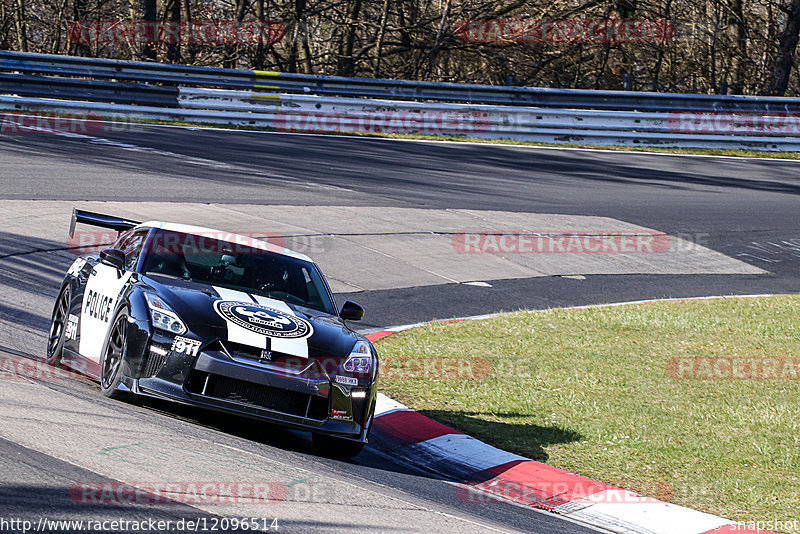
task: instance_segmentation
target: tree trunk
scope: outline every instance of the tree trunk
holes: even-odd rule
[[[732,41],[735,45],[729,52],[731,58],[733,78],[730,82],[730,92],[733,94],[742,94],[747,76],[746,68],[747,62],[747,52],[746,29],[745,18],[742,0],[729,0],[728,6],[730,13],[728,20],[728,32]]]
[[[787,19],[784,31],[780,33],[776,59],[771,78],[766,90],[766,94],[774,96],[783,96],[788,88],[789,79],[793,65],[793,59],[800,35],[800,0],[792,0],[789,6],[781,9],[785,11]]]
[[[663,41],[658,44],[658,51],[653,70],[651,91],[659,91],[659,79],[663,66],[663,62],[667,47]],[[667,0],[664,10],[664,20],[670,20],[670,8],[672,4],[672,0]]]
[[[298,48],[297,44],[298,36],[298,28],[300,21],[296,18],[293,22],[291,30],[291,39],[289,45],[287,64],[287,69],[289,73],[297,73],[297,64]]]
[[[6,9],[5,3],[0,2],[0,50],[10,50],[10,43],[8,42],[9,26],[9,18]]]
[[[298,72],[298,42],[301,36],[301,31],[305,31],[304,22],[306,18],[306,0],[295,0],[294,5],[293,22],[291,32],[291,40],[289,44],[288,63],[287,68],[289,72]]]
[[[381,12],[381,18],[378,33],[376,38],[375,55],[375,62],[372,74],[373,78],[379,78],[382,58],[382,50],[386,27],[388,19],[389,0],[384,0]]]
[[[61,47],[61,33],[64,16],[66,11],[67,5],[68,0],[62,0],[62,1],[57,12],[57,17],[55,27],[55,34],[51,45],[50,52],[52,54],[59,54]]]
[[[148,31],[148,36],[149,42],[139,43],[140,47],[139,54],[143,59],[148,60],[155,61],[157,57],[156,53],[155,44],[156,35],[155,32],[155,27],[150,25],[151,31]],[[156,7],[156,0],[141,0],[141,9],[143,13],[143,20],[149,23],[154,24],[157,18]]]
[[[265,43],[260,38],[256,48],[255,63],[254,67],[258,70],[263,70],[265,65],[266,55],[266,48],[270,43]],[[256,7],[256,19],[263,25],[265,22],[265,0],[257,0]],[[263,30],[261,34],[263,36]]]
[[[447,0],[440,22],[437,29],[437,33],[435,38],[434,43],[429,55],[428,67],[424,77],[427,80],[430,76],[434,68],[438,54],[443,42],[443,32],[451,7],[451,0]]]
[[[357,21],[359,17],[362,4],[361,0],[351,0],[346,16],[345,29],[339,55],[337,69],[339,75],[344,76],[353,76],[355,72],[355,59],[353,55],[355,39],[357,28]]]
[[[85,16],[87,11],[86,0],[74,0],[72,7],[72,18],[74,23],[80,23],[88,17]],[[80,42],[80,37],[78,41],[70,41],[68,48],[68,55],[85,56],[90,56],[90,49],[88,43]]]
[[[225,57],[223,61],[223,66],[226,68],[236,68],[239,57],[239,35],[241,24],[246,14],[247,0],[236,0],[236,12],[235,16],[236,20],[236,35],[235,42],[225,46]]]
[[[308,27],[306,15],[304,13],[303,17],[301,29],[302,33],[303,57],[303,61],[304,71],[307,74],[313,74],[313,67],[311,61],[311,53],[310,44],[308,36]]]
[[[27,36],[25,0],[16,0],[16,12],[15,16],[16,30],[19,51],[24,52],[28,52],[28,41]]]
[[[167,0],[165,7],[165,18],[170,30],[165,37],[167,41],[167,61],[170,63],[181,63],[181,38],[179,29],[181,20],[181,12],[179,0]]]
[[[185,44],[185,48],[187,55],[187,60],[188,64],[194,64],[197,56],[197,48],[195,42],[195,38],[196,38],[194,30],[192,26],[193,22],[192,14],[189,0],[181,0],[181,6],[183,19],[187,30],[186,37],[187,43]]]

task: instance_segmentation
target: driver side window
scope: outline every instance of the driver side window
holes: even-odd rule
[[[122,234],[115,243],[114,247],[124,252],[125,256],[125,270],[132,270],[136,267],[144,242],[149,230],[139,230],[138,232]]]

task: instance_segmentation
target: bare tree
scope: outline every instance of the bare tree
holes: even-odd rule
[[[189,0],[180,0],[183,19],[186,25],[188,42],[185,46],[186,52],[186,62],[189,64],[194,64],[196,59],[197,52],[195,42],[196,37],[193,26],[193,22],[191,4]],[[263,0],[259,0],[261,1],[263,4]]]
[[[729,0],[727,6],[729,11],[728,22],[728,27],[729,39],[732,44],[730,48],[729,54],[732,65],[732,79],[730,85],[731,92],[737,94],[741,94],[746,83],[747,69],[748,60],[747,53],[747,35],[746,20],[743,8],[744,5],[743,0]]]
[[[342,35],[339,45],[337,73],[343,76],[353,76],[355,72],[355,64],[354,51],[356,38],[359,27],[359,18],[362,6],[362,0],[348,0]]]
[[[181,9],[180,0],[165,0],[164,5],[165,13],[163,19],[168,25],[165,35],[167,47],[166,56],[167,61],[171,63],[179,63],[181,60],[181,32],[179,31],[181,20]]]
[[[154,26],[149,27],[153,30],[148,33],[148,42],[140,43],[140,49],[139,53],[141,57],[147,60],[156,60],[157,58],[155,43],[156,37]],[[141,8],[143,15],[143,20],[147,22],[154,23],[157,19],[157,11],[156,0],[141,0]]]
[[[373,66],[372,76],[376,78],[381,76],[381,64],[383,48],[384,38],[386,34],[386,29],[388,21],[389,11],[389,0],[383,0],[383,4],[381,10],[380,22],[376,38],[374,67]]]
[[[783,96],[787,90],[790,76],[794,61],[794,55],[800,35],[800,0],[792,0],[789,5],[779,7],[786,15],[786,24],[779,37],[776,59],[770,80],[766,89],[766,94],[777,96]]]
[[[28,52],[27,24],[26,21],[26,0],[15,0],[15,17],[16,31],[19,50],[23,52]]]

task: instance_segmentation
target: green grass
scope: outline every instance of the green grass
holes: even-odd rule
[[[429,325],[396,334],[376,343],[384,364],[381,388],[386,394],[435,419],[499,447],[577,473],[651,496],[741,521],[800,519],[800,380],[726,379],[675,379],[667,372],[671,358],[699,357],[750,358],[800,358],[799,296],[666,302],[582,309],[511,313],[486,320]],[[459,369],[453,359],[463,359],[460,372],[447,372],[443,379],[430,369]],[[423,364],[407,365],[418,360],[429,365],[426,373]]]

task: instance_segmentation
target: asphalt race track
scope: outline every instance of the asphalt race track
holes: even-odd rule
[[[163,210],[161,218],[187,213],[199,218],[197,205],[213,203],[214,225],[234,229],[251,205],[296,207],[337,220],[327,206],[341,206],[350,221],[376,207],[402,214],[428,210],[435,222],[457,210],[597,218],[655,230],[703,247],[703,254],[685,270],[637,269],[612,257],[581,274],[579,262],[558,275],[559,262],[541,276],[498,277],[491,262],[479,264],[480,285],[435,280],[414,286],[414,276],[403,274],[392,287],[358,290],[353,283],[342,283],[337,300],[355,299],[368,310],[362,329],[506,310],[667,297],[725,294],[792,293],[800,291],[800,162],[693,157],[337,137],[134,126],[87,135],[31,133],[0,137],[0,354],[5,358],[42,360],[44,339],[59,281],[75,254],[65,251],[70,206],[111,200],[133,213]],[[461,502],[453,485],[397,463],[367,448],[353,463],[316,457],[307,436],[283,429],[196,412],[148,401],[120,402],[102,398],[96,385],[85,380],[3,380],[0,371],[0,519],[193,518],[263,516],[278,517],[281,532],[330,531],[472,532],[476,531],[587,532],[591,529],[542,512],[505,504]],[[219,480],[225,476],[273,481],[291,490],[283,502],[248,509],[242,505],[88,505],[74,500],[67,490],[77,481]],[[358,261],[337,260],[336,248],[327,250],[326,272],[382,275]],[[391,266],[403,262],[403,230],[395,222],[380,240],[395,243]],[[725,275],[714,270],[708,259],[731,262]],[[413,241],[407,247],[409,257],[426,256]],[[361,217],[359,229],[370,227],[369,217]]]

